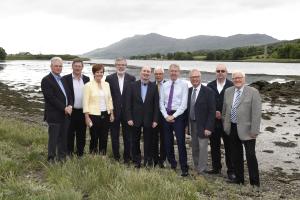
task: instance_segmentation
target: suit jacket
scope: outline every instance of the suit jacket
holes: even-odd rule
[[[49,123],[60,123],[64,121],[66,117],[65,112],[64,110],[67,105],[66,104],[66,98],[62,90],[61,89],[52,73],[50,73],[42,79],[41,83],[41,87],[44,98],[45,103],[44,116],[44,120],[48,122]],[[62,78],[61,80],[65,90],[68,102],[68,105],[73,105],[72,99],[70,97],[70,92],[67,87],[65,82]]]
[[[195,104],[195,118],[197,126],[197,134],[200,138],[204,138],[204,131],[205,129],[210,131],[213,132],[214,130],[215,114],[216,110],[215,101],[215,97],[213,91],[209,88],[201,84],[201,88],[197,97]],[[187,114],[186,114],[189,120],[191,98],[193,87],[191,87],[190,89],[189,87],[188,101],[188,105]]]
[[[136,80],[135,77],[127,73],[125,73],[124,77],[124,81],[123,90],[122,94],[121,94],[118,81],[117,73],[113,73],[113,74],[107,76],[106,78],[106,82],[108,82],[110,87],[113,103],[114,111],[114,115],[116,120],[120,120],[121,119],[126,120],[126,117],[124,113],[125,99],[126,98],[125,96],[127,92],[127,89],[130,84]]]
[[[216,105],[216,111],[220,111],[222,114],[222,112],[224,97],[225,90],[233,85],[232,81],[231,81],[227,79],[226,80],[225,84],[220,94],[218,91],[217,86],[217,80],[215,80],[207,84],[207,86],[213,90],[215,95]],[[215,120],[215,127],[221,128],[223,127],[222,122],[222,120],[216,119]]]
[[[68,87],[68,89],[70,92],[70,98],[72,99],[73,105],[74,103],[74,93],[73,80],[72,74],[73,73],[66,75],[61,78],[64,79],[67,87]],[[82,79],[84,83],[85,84],[90,81],[90,78],[88,76],[82,75]]]
[[[100,108],[100,99],[99,88],[98,83],[94,80],[91,81],[84,85],[83,105],[83,111],[84,113],[88,113],[92,115],[101,115]],[[113,105],[111,93],[109,85],[110,84],[102,80],[101,85],[102,89],[105,95],[106,111],[107,109],[108,114],[110,114],[110,111],[113,110]]]
[[[141,94],[141,82],[139,79],[138,81],[131,83],[127,91],[126,100],[126,104],[125,108],[126,112],[126,117],[127,121],[132,120],[133,120],[134,124],[134,126],[139,127],[141,126],[150,127],[152,126],[152,122],[157,122],[158,124],[159,118],[159,96],[157,86],[153,83],[149,82],[146,95],[145,97],[145,101],[143,102]]]
[[[241,140],[248,140],[253,139],[250,137],[250,133],[255,134],[259,134],[260,130],[261,114],[261,108],[262,108],[260,95],[257,89],[245,85],[237,109],[237,127],[238,135]],[[223,121],[224,130],[229,136],[231,127],[231,118],[230,120],[231,113],[231,109],[234,95],[235,91],[235,86],[229,88],[225,91],[223,107],[222,115]]]
[[[157,119],[159,119],[158,123],[161,124],[162,124],[162,122],[164,118],[161,112],[160,111],[159,105],[158,103],[159,114],[159,118]],[[166,80],[162,80],[162,84],[166,82]],[[157,88],[158,89],[157,85],[156,85],[156,81],[154,81],[153,84],[155,84]],[[158,92],[159,94],[159,91]]]

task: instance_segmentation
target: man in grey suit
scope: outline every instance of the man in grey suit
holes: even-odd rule
[[[188,97],[188,115],[191,133],[192,141],[192,155],[194,163],[195,169],[198,174],[202,174],[207,171],[208,147],[208,139],[213,131],[214,127],[216,109],[215,102],[215,96],[213,92],[210,88],[205,86],[201,84],[201,74],[199,70],[193,69],[190,73],[190,79],[192,86],[189,90]]]
[[[261,113],[261,98],[259,92],[254,88],[245,85],[245,75],[242,71],[237,71],[232,74],[232,78],[234,85],[225,91],[222,115],[224,130],[229,136],[232,149],[232,159],[235,171],[236,179],[227,181],[231,183],[244,184],[244,173],[243,150],[243,144],[245,148],[247,164],[249,173],[250,185],[259,187],[260,185],[258,165],[255,153],[255,148],[256,138],[260,131]]]

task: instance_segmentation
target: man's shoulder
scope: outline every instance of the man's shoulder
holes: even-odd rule
[[[216,80],[214,80],[210,82],[207,84],[207,87],[211,87],[215,85],[216,85]]]

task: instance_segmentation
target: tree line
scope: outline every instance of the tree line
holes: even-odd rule
[[[51,54],[32,54],[29,52],[22,52],[15,54],[8,54],[6,53],[4,48],[0,47],[0,60],[49,60],[53,57],[58,56],[62,58],[64,60],[72,60],[76,58],[80,58],[80,57],[75,55],[65,54],[61,55]],[[83,60],[90,60],[87,58],[81,58]]]
[[[202,50],[191,52],[178,52],[168,53],[164,54],[158,53],[143,55],[131,56],[130,59],[136,59],[147,60],[151,59],[164,60],[235,60],[258,59],[271,59],[269,58],[278,59],[300,59],[300,39],[296,39],[298,40],[286,41],[272,44],[256,46],[242,47],[234,48],[227,50],[223,49],[217,50]]]

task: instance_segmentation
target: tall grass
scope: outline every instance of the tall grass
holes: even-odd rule
[[[43,127],[14,120],[0,118],[0,199],[88,199],[122,199],[126,200],[137,199],[160,199],[164,200],[189,199],[197,199],[202,195],[206,196],[212,194],[207,183],[203,178],[191,179],[184,179],[179,177],[175,172],[165,169],[142,169],[138,170],[118,163],[107,157],[87,155],[80,159],[68,159],[65,163],[47,164],[46,159],[47,129]]]

